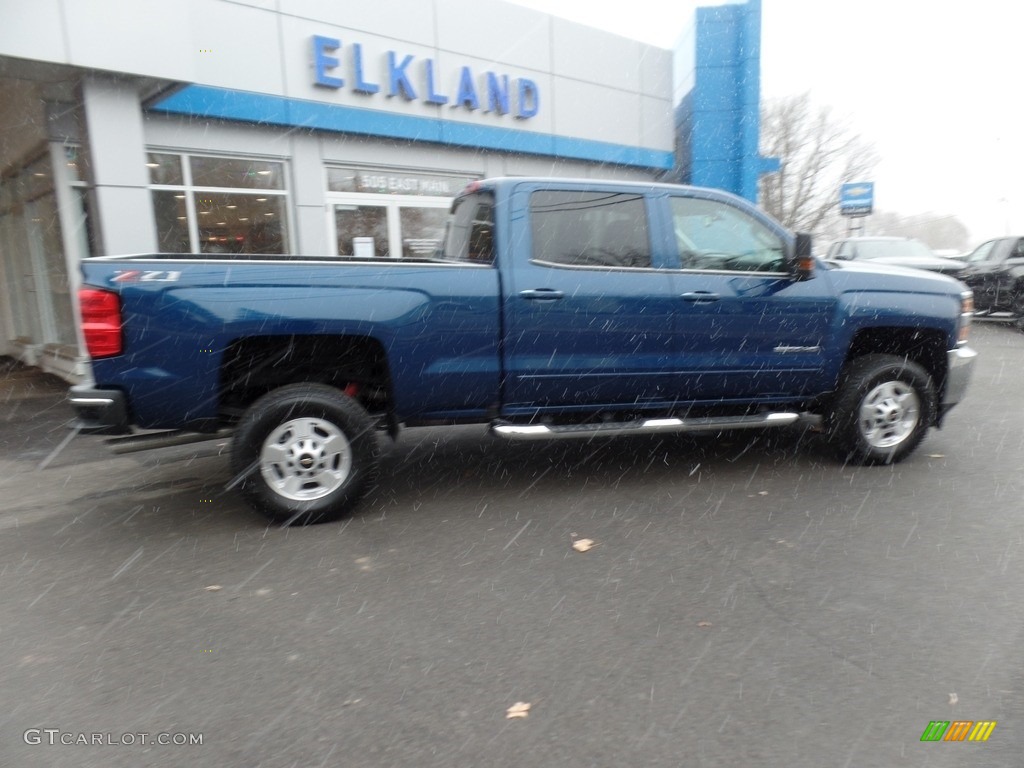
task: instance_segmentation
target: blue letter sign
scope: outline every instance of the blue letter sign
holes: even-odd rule
[[[486,72],[487,84],[487,90],[488,110],[503,115],[509,113],[509,80],[508,75],[503,75],[499,78],[494,72]]]
[[[348,87],[355,93],[370,95],[383,93],[390,97],[398,96],[407,101],[421,100],[427,104],[438,105],[450,104],[454,108],[476,111],[484,107],[487,112],[501,116],[513,114],[516,119],[527,119],[539,114],[540,98],[537,82],[526,78],[513,79],[510,75],[489,71],[477,75],[469,65],[460,67],[456,78],[453,70],[446,78],[439,70],[435,59],[387,50],[386,56],[367,56],[361,43],[350,43],[351,56],[344,56],[345,66],[349,67]],[[340,90],[346,86],[346,79],[335,75],[342,73],[342,57],[336,53],[342,46],[342,40],[326,36],[314,35],[312,41],[313,84],[317,86]]]
[[[406,55],[400,64],[396,64],[396,54],[392,51],[388,51],[388,67],[390,88],[389,95],[394,96],[400,93],[408,100],[413,100],[417,98],[416,93],[406,71],[406,69],[412,61],[414,57],[411,55]]]
[[[471,70],[468,66],[464,66],[461,70],[458,93],[456,97],[454,106],[464,106],[468,109],[475,110],[479,108],[479,101],[474,84]]]
[[[313,50],[315,73],[315,84],[336,89],[344,86],[344,79],[333,77],[326,74],[326,69],[338,67],[339,61],[336,57],[327,55],[326,51],[334,51],[341,47],[341,40],[319,36],[313,36]]]
[[[437,91],[435,80],[434,63],[432,59],[425,59],[426,86],[427,94],[425,100],[429,103],[441,105],[445,104],[449,101],[447,96]]]
[[[361,44],[353,44],[353,54],[355,83],[352,89],[358,92],[368,94],[373,94],[379,92],[379,85],[365,80],[364,75],[364,68],[362,50]]]
[[[516,119],[527,119],[536,115],[539,109],[539,91],[537,85],[534,81],[524,78],[520,78],[518,82],[518,109],[516,115]]]

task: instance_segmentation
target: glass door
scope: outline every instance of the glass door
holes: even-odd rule
[[[440,248],[443,241],[449,206],[446,202],[442,207],[430,207],[403,205],[399,207],[399,217],[402,241],[402,258],[432,257]]]
[[[400,195],[352,194],[348,195],[328,195],[331,236],[335,249],[335,255],[362,258],[422,258],[432,256],[441,245],[450,199]]]
[[[354,256],[360,258],[386,258],[391,256],[388,232],[388,214],[387,207],[383,205],[363,205],[340,203],[333,205],[335,232],[336,256]]]

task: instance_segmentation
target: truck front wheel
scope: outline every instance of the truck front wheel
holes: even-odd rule
[[[853,360],[842,375],[838,391],[825,421],[827,438],[844,461],[859,464],[890,464],[902,460],[917,447],[934,421],[936,398],[935,386],[928,372],[915,362],[894,355],[872,354]]]
[[[335,520],[349,512],[360,500],[376,470],[377,446],[374,422],[357,402],[334,388],[316,384],[296,384],[283,387],[257,400],[245,414],[235,433],[232,451],[232,468],[249,503],[276,522],[305,525]]]

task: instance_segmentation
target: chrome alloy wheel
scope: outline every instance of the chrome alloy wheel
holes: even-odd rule
[[[895,380],[882,383],[871,389],[861,402],[859,413],[859,428],[864,439],[873,449],[887,449],[897,446],[909,437],[915,430],[920,420],[920,401],[914,388],[903,381]]]
[[[343,485],[352,471],[353,455],[349,441],[338,427],[325,419],[306,417],[291,420],[281,424],[269,434],[262,444],[259,459],[261,474],[268,485],[279,495],[293,501],[309,501],[325,497]]]

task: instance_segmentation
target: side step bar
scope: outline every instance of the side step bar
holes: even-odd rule
[[[649,434],[661,432],[683,433],[690,432],[713,432],[726,430],[781,427],[793,424],[801,418],[799,413],[779,412],[746,416],[683,418],[660,418],[640,420],[629,422],[609,422],[568,425],[518,424],[498,421],[491,424],[491,433],[505,438],[517,440],[531,440]]]
[[[201,442],[227,438],[231,436],[233,430],[223,429],[215,433],[201,433],[178,430],[163,431],[144,434],[136,434],[110,438],[103,442],[113,454],[125,454],[158,448],[186,445]]]

